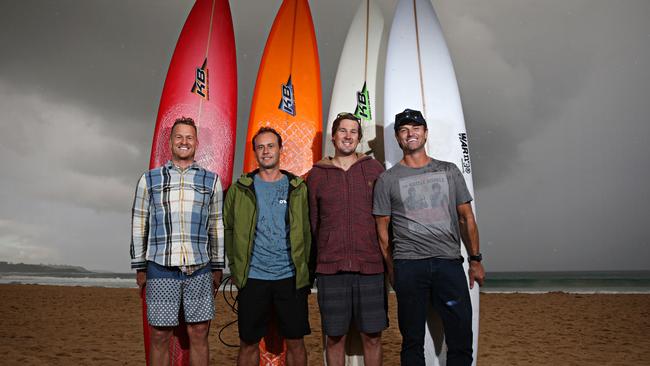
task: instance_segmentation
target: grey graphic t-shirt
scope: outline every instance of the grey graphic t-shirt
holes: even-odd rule
[[[412,168],[398,164],[383,173],[376,182],[374,190],[373,215],[391,216],[394,249],[393,259],[420,259],[434,257],[453,259],[460,258],[460,234],[456,206],[472,201],[463,176],[455,164],[433,159],[423,168]]]
[[[288,178],[284,175],[280,180],[273,182],[265,182],[256,175],[254,181],[257,203],[257,220],[254,243],[249,272],[249,278],[268,280],[277,280],[287,278],[295,275],[295,270],[290,257],[290,249],[288,241],[288,226],[286,222],[288,187]]]

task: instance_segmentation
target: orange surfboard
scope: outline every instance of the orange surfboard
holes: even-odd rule
[[[305,175],[316,161],[320,160],[322,155],[322,104],[320,70],[316,39],[310,9],[307,0],[284,0],[273,23],[260,64],[251,107],[243,168],[246,173],[258,167],[250,142],[253,136],[261,127],[272,127],[280,133],[283,139],[283,150],[281,156],[281,168],[299,176]],[[267,334],[260,343],[260,365],[269,366],[284,365],[286,357],[286,346],[272,321]]]
[[[303,177],[322,156],[322,106],[320,68],[315,34],[311,14],[307,0],[284,0],[273,23],[265,48],[259,69],[251,107],[243,168],[246,173],[258,167],[253,152],[249,145],[254,134],[260,127],[269,126],[277,130],[283,138],[283,151],[281,157],[281,168]]]

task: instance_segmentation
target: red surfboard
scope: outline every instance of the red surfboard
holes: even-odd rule
[[[236,130],[237,90],[236,49],[230,7],[227,0],[197,0],[186,21],[179,37],[169,68],[162,93],[153,139],[150,162],[150,169],[163,165],[171,158],[169,143],[171,126],[178,117],[188,117],[193,118],[198,128],[198,136],[199,144],[195,160],[203,167],[215,172],[220,176],[224,191],[231,184]],[[185,325],[182,321],[175,330],[170,346],[171,366],[189,365],[189,342]],[[146,303],[143,296],[143,322],[146,360],[149,365],[149,327],[146,317]]]

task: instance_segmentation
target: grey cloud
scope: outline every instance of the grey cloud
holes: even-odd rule
[[[13,191],[24,196],[25,200],[36,198],[74,203],[84,207],[107,210],[123,210],[125,198],[132,194],[136,178],[132,173],[137,166],[144,167],[146,159],[142,148],[126,141],[103,134],[102,129],[106,122],[100,117],[74,105],[56,104],[35,96],[26,96],[12,92],[0,81],[0,108],[12,118],[3,124],[5,133],[0,136],[0,147],[5,158],[0,163],[0,169],[13,174],[14,178],[9,182]]]
[[[161,92],[152,93],[152,90],[161,90],[168,63],[182,23],[178,18],[183,18],[191,6],[191,2],[166,1],[146,2],[85,1],[65,0],[53,2],[26,1],[3,3],[0,19],[2,30],[0,34],[0,48],[11,57],[0,57],[0,77],[12,83],[12,89],[24,92],[37,91],[61,100],[74,99],[104,113],[143,120],[155,121],[156,108]],[[113,122],[120,123],[120,117]]]

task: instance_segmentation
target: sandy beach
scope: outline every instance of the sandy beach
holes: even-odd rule
[[[481,326],[478,364],[483,366],[498,365],[650,365],[650,294],[579,294],[547,293],[543,294],[481,294]],[[26,285],[0,285],[0,359],[3,365],[144,365],[143,346],[139,295],[137,289],[119,289]],[[236,318],[219,294],[217,318],[212,323],[210,339],[212,365],[235,365],[237,349],[225,346],[218,339],[219,329]],[[383,335],[384,365],[398,365],[401,338],[397,327],[395,297],[390,296],[390,327]],[[306,338],[310,365],[322,365],[320,321],[315,296],[311,296],[310,303],[312,334]],[[238,342],[236,325],[227,328],[222,335],[225,341],[234,344]]]

